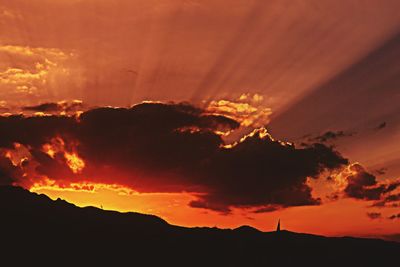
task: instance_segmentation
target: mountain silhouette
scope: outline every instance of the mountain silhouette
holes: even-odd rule
[[[63,200],[58,199],[54,201],[46,196],[33,193],[19,187],[0,186],[1,260],[7,262],[11,261],[15,264],[9,266],[19,266],[19,262],[30,262],[34,267],[36,264],[54,266],[62,265],[71,266],[91,266],[100,265],[123,266],[267,266],[273,263],[282,266],[328,266],[332,265],[349,266],[387,266],[392,262],[397,262],[400,251],[400,243],[371,239],[344,237],[328,237],[290,232],[283,230],[279,232],[263,232],[249,226],[242,226],[236,229],[223,229],[202,227],[190,228],[171,225],[156,216],[130,212],[123,213],[90,207],[80,208]]]

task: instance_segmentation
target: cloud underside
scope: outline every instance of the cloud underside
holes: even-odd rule
[[[358,164],[356,164],[351,167],[354,172],[354,174],[348,176],[347,179],[348,183],[344,191],[347,196],[358,199],[371,200],[380,200],[384,194],[388,193],[395,190],[400,184],[397,180],[391,183],[381,184],[378,183],[375,176],[365,171],[363,167]],[[391,196],[386,198],[390,199],[394,197]]]
[[[275,140],[263,129],[255,131],[232,146],[226,146],[218,132],[226,132],[237,128],[241,125],[231,118],[212,114],[187,104],[142,103],[131,108],[98,108],[84,112],[79,116],[35,116],[31,117],[17,116],[0,117],[0,146],[2,150],[0,161],[0,183],[5,184],[18,184],[28,188],[46,177],[60,184],[74,183],[84,181],[118,184],[130,187],[140,192],[190,192],[198,197],[188,205],[193,207],[210,209],[229,214],[232,208],[253,208],[255,212],[265,212],[287,207],[320,204],[320,199],[313,197],[306,179],[316,178],[323,172],[345,167],[349,162],[330,147],[322,144],[312,144],[298,149],[293,145]],[[70,167],[70,156],[77,154],[85,163],[78,170]],[[353,190],[347,192],[350,196],[359,193]],[[45,148],[52,147],[52,154]]]

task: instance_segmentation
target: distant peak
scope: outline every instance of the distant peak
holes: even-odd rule
[[[233,230],[236,230],[234,231],[249,232],[261,232],[261,231],[251,226],[247,225],[243,225],[239,227]]]

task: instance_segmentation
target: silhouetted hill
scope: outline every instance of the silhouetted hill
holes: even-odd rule
[[[53,201],[46,196],[35,194],[18,187],[5,186],[0,188],[1,257],[4,261],[12,260],[17,267],[19,262],[26,261],[33,265],[42,264],[53,266],[64,265],[71,266],[100,265],[125,266],[153,266],[157,265],[172,266],[268,266],[273,263],[282,266],[326,266],[332,265],[349,266],[371,266],[375,265],[384,266],[397,262],[400,251],[400,243],[390,242],[374,239],[366,239],[346,237],[340,238],[330,238],[307,234],[300,234],[287,231],[275,232],[263,232],[248,226],[243,226],[233,230],[213,228],[189,228],[174,226],[155,216],[136,213],[122,213],[103,210],[91,207],[79,208],[62,200]]]

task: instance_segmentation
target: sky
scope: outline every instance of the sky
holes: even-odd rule
[[[396,0],[368,1],[270,0],[202,0],[0,0],[0,183],[18,185],[54,198],[63,198],[79,206],[91,205],[108,209],[156,214],[171,223],[188,226],[236,227],[244,224],[271,231],[280,217],[283,229],[329,235],[386,236],[400,234],[400,66],[397,61],[400,55],[400,2]]]

